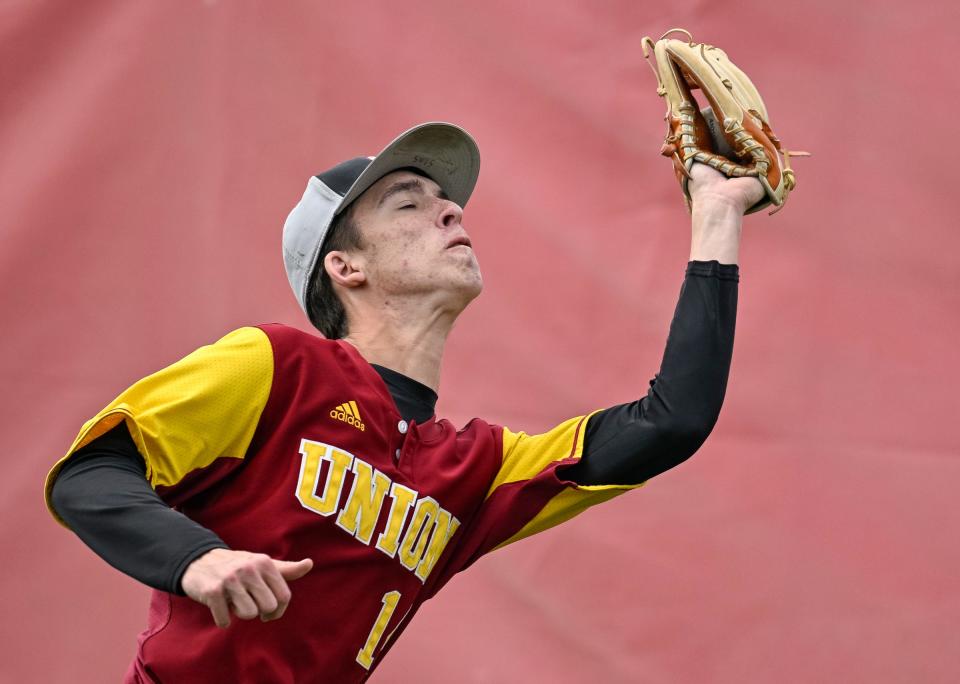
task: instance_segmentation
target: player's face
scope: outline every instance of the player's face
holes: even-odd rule
[[[410,171],[397,171],[384,176],[366,191],[357,201],[353,216],[359,227],[365,247],[362,249],[369,285],[386,296],[423,296],[435,298],[439,307],[459,312],[481,292],[482,282],[479,266],[470,241],[462,224],[462,208],[447,198],[436,182]]]

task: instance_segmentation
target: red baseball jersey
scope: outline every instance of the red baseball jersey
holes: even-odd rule
[[[67,455],[53,467],[47,481],[47,497],[60,466],[73,452],[124,420],[145,462],[147,478],[162,498],[235,548],[289,560],[312,557],[315,569],[290,585],[294,596],[283,618],[269,622],[234,620],[229,629],[216,628],[208,608],[187,598],[156,590],[128,681],[191,682],[228,681],[285,682],[361,682],[367,678],[424,601],[484,553],[553,526],[632,486],[579,486],[558,476],[558,469],[580,458],[587,415],[570,419],[541,435],[529,435],[474,419],[459,431],[446,419],[417,424],[404,421],[381,377],[348,342],[326,340],[279,324],[239,329],[132,386],[84,426]]]

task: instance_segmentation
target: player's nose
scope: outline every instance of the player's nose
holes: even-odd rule
[[[447,229],[454,228],[461,225],[463,216],[463,211],[461,207],[455,203],[449,200],[445,200],[444,205],[438,216],[437,221],[440,228]]]

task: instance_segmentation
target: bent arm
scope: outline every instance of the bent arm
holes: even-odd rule
[[[739,271],[737,266],[721,264],[716,261],[693,261],[688,264],[659,373],[653,379],[645,396],[634,402],[612,407],[592,415],[587,424],[583,455],[578,463],[565,470],[564,475],[580,485],[636,484],[662,473],[689,458],[703,443],[716,423],[724,397],[732,355],[737,303]]]
[[[301,577],[313,568],[310,559],[293,562],[273,559],[263,554],[231,550],[218,536],[167,505],[145,480],[145,465],[124,423],[120,424],[76,452],[64,466],[54,484],[51,501],[58,514],[87,545],[112,566],[155,589],[186,596],[209,607],[216,625],[229,627],[231,613],[247,621],[258,616],[265,621],[281,618],[292,596],[287,582]]]
[[[125,424],[121,423],[76,452],[59,473],[52,492],[52,503],[57,512],[86,545],[112,566],[143,583],[157,589],[182,595],[181,579],[189,564],[213,548],[229,548],[218,536],[167,505],[145,479],[145,465]]]
[[[670,330],[662,364],[646,395],[637,401],[598,412],[588,420],[582,460],[564,472],[573,481],[581,485],[638,484],[685,461],[698,450],[715,426],[723,401],[732,357],[739,278],[739,252],[743,213],[764,194],[759,182],[751,178],[727,178],[707,165],[695,164],[691,170],[692,224],[690,260]]]

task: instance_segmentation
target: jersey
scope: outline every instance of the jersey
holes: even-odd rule
[[[214,532],[232,548],[264,553],[279,559],[314,558],[315,569],[291,585],[294,597],[282,619],[266,623],[235,620],[228,630],[217,629],[206,607],[187,598],[158,591],[153,594],[147,628],[139,637],[133,676],[149,681],[360,682],[367,678],[424,601],[483,554],[553,526],[636,485],[578,485],[564,478],[562,470],[580,459],[588,416],[577,416],[540,435],[529,435],[475,419],[460,429],[436,417],[422,424],[403,421],[381,376],[347,342],[326,340],[279,324],[240,329],[132,386],[84,426],[68,453],[48,474],[47,495],[59,468],[72,453],[124,420],[145,462],[147,478],[163,500]]]

